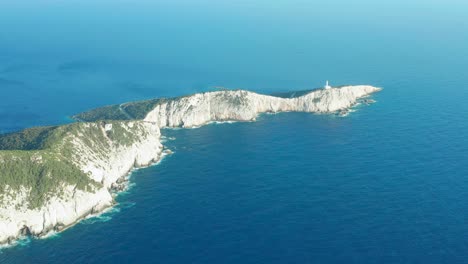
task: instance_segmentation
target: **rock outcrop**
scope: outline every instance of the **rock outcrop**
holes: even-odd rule
[[[156,105],[153,110],[148,113],[144,120],[158,123],[158,127],[190,127],[199,126],[214,121],[253,121],[261,113],[270,112],[274,113],[279,112],[303,112],[326,113],[334,112],[348,108],[356,104],[358,100],[380,90],[380,88],[361,85],[363,86],[346,86],[339,88],[322,89],[310,92],[298,97],[288,98],[267,95],[263,95],[243,90],[231,91],[222,91],[202,93],[180,98],[176,100],[168,100]]]
[[[127,175],[133,168],[147,166],[158,160],[162,152],[162,146],[160,142],[160,130],[155,124],[142,121],[132,121],[128,122],[114,122],[106,124],[102,122],[73,124],[70,128],[66,127],[60,134],[61,138],[57,139],[50,148],[39,150],[28,150],[24,152],[35,152],[37,166],[47,168],[52,165],[43,158],[50,153],[56,153],[57,159],[67,159],[92,181],[80,190],[77,186],[66,181],[58,182],[58,188],[51,189],[41,195],[48,196],[39,207],[31,207],[32,188],[37,187],[24,183],[18,190],[5,185],[1,196],[0,217],[0,243],[10,242],[25,234],[39,237],[46,235],[52,231],[60,231],[89,215],[98,213],[113,205],[112,185]],[[22,158],[22,153],[6,151],[0,151],[0,163],[6,163],[6,159],[17,160]],[[40,180],[34,175],[30,175],[32,182]],[[54,181],[60,181],[60,175],[54,175]],[[28,168],[30,164],[22,164]],[[43,177],[53,177],[47,174]],[[0,171],[0,177],[4,175]]]
[[[300,112],[331,113],[345,110],[356,104],[361,99],[381,89],[363,85],[324,89],[307,92],[301,92],[299,97],[293,93],[280,96],[263,95],[243,90],[207,92],[178,98],[154,100],[101,108],[77,115],[76,119],[82,121],[94,121],[88,123],[80,122],[63,126],[47,128],[35,128],[14,134],[0,136],[0,244],[9,243],[22,236],[42,237],[53,231],[60,231],[91,214],[97,214],[114,204],[113,191],[121,191],[124,187],[124,178],[132,169],[147,166],[161,158],[163,147],[160,142],[160,128],[173,127],[196,127],[214,121],[253,121],[260,113],[271,112]]]

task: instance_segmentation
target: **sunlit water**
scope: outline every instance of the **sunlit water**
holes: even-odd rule
[[[165,136],[176,139],[164,142],[174,153],[155,166],[134,172],[131,179],[132,187],[118,198],[119,205],[100,216],[87,219],[64,232],[42,240],[28,239],[11,248],[1,249],[0,263],[464,263],[468,257],[468,121],[467,52],[468,36],[468,5],[462,2],[395,1],[385,4],[368,1],[330,1],[312,4],[307,1],[232,1],[225,3],[206,1],[137,2],[123,1],[43,1],[0,3],[0,132],[15,131],[29,126],[67,123],[71,114],[97,106],[147,98],[178,95],[211,90],[213,86],[249,89],[260,92],[275,92],[320,87],[327,78],[334,84],[371,84],[385,89],[374,97],[378,102],[370,106],[361,106],[347,117],[293,113],[261,116],[255,123],[214,124],[196,129],[162,131]]]

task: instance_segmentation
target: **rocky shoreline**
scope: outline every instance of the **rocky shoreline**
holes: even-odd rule
[[[160,128],[196,128],[214,122],[255,121],[258,115],[264,113],[293,112],[334,113],[347,116],[350,108],[358,103],[369,104],[376,102],[366,97],[382,89],[370,86],[347,86],[343,87],[318,90],[292,98],[284,98],[258,94],[247,91],[227,91],[198,94],[160,102],[148,111],[143,120],[81,123],[78,132],[65,134],[58,144],[58,149],[65,144],[71,144],[73,148],[71,155],[73,164],[90,177],[88,178],[103,186],[90,190],[77,190],[75,186],[63,184],[63,197],[53,197],[40,208],[32,209],[25,206],[29,188],[24,188],[17,192],[13,201],[0,200],[4,206],[0,206],[0,244],[11,245],[18,239],[25,236],[39,238],[44,237],[53,232],[60,232],[72,226],[91,215],[100,214],[115,205],[115,196],[127,189],[132,171],[156,164],[165,156],[172,153],[161,144]],[[91,142],[89,138],[82,136],[89,133],[89,129],[94,129]],[[0,150],[0,161],[3,160]],[[104,152],[102,146],[107,146]]]

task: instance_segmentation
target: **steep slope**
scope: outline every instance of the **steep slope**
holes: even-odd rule
[[[214,121],[253,121],[260,113],[293,111],[298,112],[331,113],[346,110],[374,92],[380,91],[380,88],[363,85],[287,93],[275,96],[259,94],[242,90],[209,92],[168,99],[156,99],[111,106],[96,109],[73,116],[78,121],[94,121],[89,123],[80,122],[62,126],[32,128],[19,132],[0,136],[0,243],[8,243],[23,235],[42,236],[53,230],[59,231],[71,225],[90,214],[100,212],[114,203],[112,191],[122,189],[121,179],[136,167],[147,166],[160,158],[163,147],[160,142],[160,128],[175,127],[196,127]]]
[[[163,102],[157,104],[153,110],[148,113],[144,120],[148,121],[155,122],[161,127],[188,127],[199,126],[212,121],[251,121],[255,120],[258,114],[268,112],[301,112],[330,113],[349,108],[358,102],[358,100],[380,90],[380,88],[369,86],[345,86],[345,87],[317,90],[307,93],[302,92],[301,96],[288,98],[263,95],[243,90],[231,91],[222,91],[196,94],[189,96]]]
[[[233,90],[208,92],[173,98],[163,98],[127,103],[99,108],[75,115],[74,119],[79,121],[118,120],[138,120],[142,119],[158,123],[160,127],[184,127],[197,126],[211,121],[234,120],[241,121],[254,120],[258,113],[292,111],[305,112],[328,113],[346,109],[356,104],[358,100],[380,90],[381,89],[371,86],[361,85],[359,86],[344,86],[337,88],[292,92],[273,95],[265,95],[243,90]]]
[[[79,123],[57,127],[45,128],[35,128],[18,133],[1,136],[0,141],[3,150],[0,151],[0,208],[0,243],[11,241],[23,234],[42,236],[53,230],[59,230],[90,214],[101,211],[114,203],[110,188],[115,187],[118,180],[135,167],[146,166],[159,159],[162,149],[159,129],[155,124],[141,121],[133,122],[111,122]]]

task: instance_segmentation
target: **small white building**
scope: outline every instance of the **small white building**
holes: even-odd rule
[[[333,88],[329,85],[329,81],[327,79],[326,84],[324,88],[327,89]]]
[[[113,126],[112,124],[105,124],[105,127],[104,128],[106,132],[109,131],[111,131]]]

